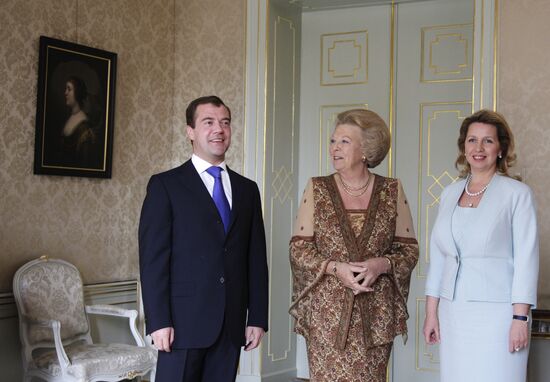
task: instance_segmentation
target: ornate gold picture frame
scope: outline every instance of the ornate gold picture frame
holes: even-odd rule
[[[114,53],[69,42],[41,36],[40,40],[35,145],[34,173],[39,174],[107,178],[111,178],[114,120],[116,71],[117,55]]]

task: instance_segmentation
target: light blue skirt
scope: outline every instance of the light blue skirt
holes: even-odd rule
[[[524,348],[517,352],[509,353],[508,348],[510,327],[512,322],[513,309],[511,303],[497,303],[463,301],[458,295],[453,302],[441,297],[439,305],[440,332],[441,336],[440,353],[441,382],[526,382],[527,364],[529,348]]]

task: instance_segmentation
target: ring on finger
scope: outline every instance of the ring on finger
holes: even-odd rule
[[[520,352],[518,351],[522,348],[519,347],[516,347],[514,350],[516,351],[514,352]]]

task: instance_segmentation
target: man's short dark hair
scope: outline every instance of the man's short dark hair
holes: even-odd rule
[[[229,114],[229,118],[231,119],[231,111],[227,105],[218,97],[213,95],[209,95],[211,96],[206,96],[200,97],[192,101],[188,106],[186,110],[186,124],[192,128],[196,127],[195,126],[196,110],[199,105],[208,104],[212,104],[217,107],[224,106],[227,110]]]

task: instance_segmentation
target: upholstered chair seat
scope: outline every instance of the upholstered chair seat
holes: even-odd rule
[[[155,355],[151,348],[139,347],[123,344],[95,344],[78,343],[65,346],[65,351],[68,357],[71,361],[71,365],[66,368],[66,373],[76,380],[83,381],[88,381],[105,375],[116,375],[120,379],[130,379],[149,370],[152,363],[157,361]],[[64,374],[55,351],[49,351],[42,354],[35,359],[35,364],[38,369],[46,370],[53,376],[60,377]]]
[[[29,381],[35,376],[47,381],[118,381],[144,375],[151,372],[151,380],[154,380],[157,352],[151,346],[147,346],[136,327],[137,312],[108,305],[84,306],[82,281],[79,272],[72,264],[58,259],[41,258],[30,262],[21,267],[14,276],[13,289],[18,309],[23,357],[24,380]],[[96,314],[122,317],[128,320],[130,330],[137,345],[117,344],[94,344],[91,339],[88,314]]]

